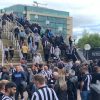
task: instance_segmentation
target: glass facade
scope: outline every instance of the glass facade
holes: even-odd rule
[[[28,16],[31,18],[29,18],[31,23],[39,23],[42,27],[43,29],[42,30],[46,29],[47,28],[51,28],[53,33],[58,34],[62,34],[64,38],[65,35],[67,35],[67,17],[69,16],[69,12],[54,10],[46,8],[40,7],[29,6],[23,5],[16,5],[6,8],[5,9],[6,12],[12,11],[12,9],[14,13],[15,12],[18,16],[22,17],[24,16],[23,11],[24,13],[26,9],[28,13],[29,11],[34,12]],[[38,13],[40,14],[37,14]],[[49,23],[46,23],[47,22]]]
[[[67,32],[67,19],[66,18],[62,18],[54,17],[46,16],[38,15],[38,18],[35,18],[36,15],[35,14],[31,14],[30,17],[30,21],[34,23],[35,22],[40,24],[44,29],[49,28],[51,28],[53,33],[58,34],[59,33],[59,27],[60,28],[63,30],[60,30],[61,32],[60,33],[62,33],[65,37],[65,35]],[[49,21],[49,23],[47,26],[46,21]]]

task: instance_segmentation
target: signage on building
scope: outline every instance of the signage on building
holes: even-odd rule
[[[96,59],[100,59],[100,48],[91,48],[93,49],[89,50],[88,55],[88,57],[90,60],[94,59],[92,60]]]

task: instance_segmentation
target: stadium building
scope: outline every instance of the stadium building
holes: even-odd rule
[[[7,8],[5,8],[1,11],[3,12],[10,13],[12,12],[17,15],[17,16],[22,17],[26,16],[28,20],[32,23],[39,23],[40,25],[41,27],[42,25],[42,31],[43,31],[47,28],[51,28],[53,33],[58,34],[62,34],[64,38],[65,37],[69,37],[67,36],[72,35],[72,26],[73,28],[72,21],[72,17],[70,17],[69,12],[55,10],[41,7],[34,6],[18,5],[13,5],[15,6],[11,6]]]

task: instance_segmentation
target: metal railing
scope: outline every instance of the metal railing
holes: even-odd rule
[[[1,47],[2,57],[2,66],[4,66],[4,46],[2,40],[0,40]]]
[[[42,40],[40,40],[39,43],[40,44],[39,47],[43,52]],[[32,37],[34,37],[34,35],[33,31],[29,28],[30,34],[31,32]],[[24,28],[18,21],[14,20],[17,24],[17,25],[21,25],[19,26],[23,27],[24,30]]]
[[[17,20],[13,20],[12,22],[8,17],[10,23],[14,24],[12,26],[19,26],[19,28],[20,30],[24,30],[24,26],[19,23]],[[42,41],[40,39],[39,44],[40,44],[39,47],[43,51]],[[29,28],[29,31],[33,38],[34,37],[34,34],[32,30]],[[22,53],[21,53],[21,50],[19,52],[20,53],[20,57],[22,58]],[[15,40],[14,35],[13,35],[13,38]],[[17,45],[19,45],[19,43],[17,42]],[[28,39],[28,36],[27,37],[26,40]],[[13,42],[14,43],[14,41]],[[16,44],[15,44],[16,45]],[[19,47],[19,46],[18,46]],[[20,48],[19,48],[20,49]]]
[[[13,23],[8,17],[8,20],[6,20],[6,33],[7,39],[10,39],[13,44],[14,48],[19,52],[19,57],[22,58],[23,57],[21,52],[21,48],[20,47],[19,42],[15,37],[13,32],[14,26],[17,24]]]

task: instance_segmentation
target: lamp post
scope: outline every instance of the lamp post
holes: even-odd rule
[[[85,43],[84,48],[86,52],[86,58],[88,61],[88,52],[91,48],[90,44],[86,44]]]

